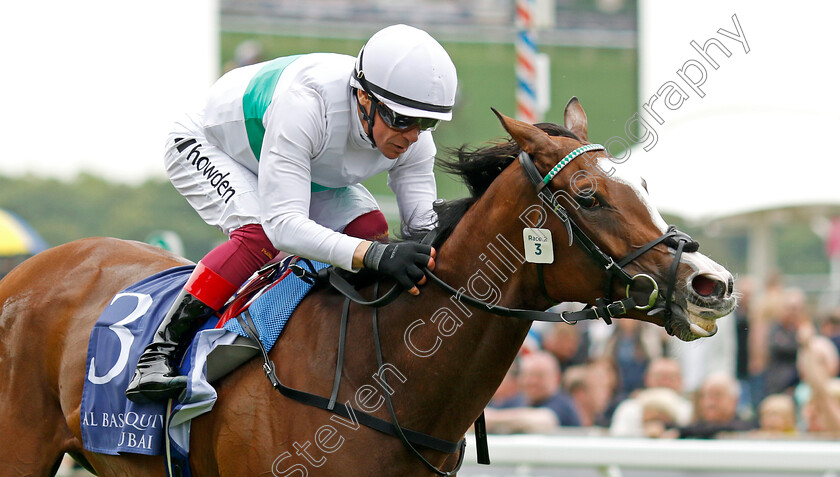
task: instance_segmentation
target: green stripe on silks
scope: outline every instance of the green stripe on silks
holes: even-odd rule
[[[251,80],[243,97],[243,109],[246,132],[250,147],[258,162],[265,133],[263,118],[268,107],[272,100],[276,86],[281,74],[287,66],[303,55],[295,55],[275,59],[268,62]]]
[[[336,188],[328,187],[312,182],[311,185],[311,192],[313,193],[325,191],[329,190],[333,190],[347,188],[345,187],[340,187]]]

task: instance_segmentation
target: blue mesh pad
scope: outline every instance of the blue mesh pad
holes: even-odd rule
[[[290,274],[279,283],[271,288],[251,304],[248,309],[253,319],[259,333],[262,342],[267,351],[271,349],[279,337],[289,317],[296,307],[314,285],[305,282],[293,274]],[[234,332],[242,336],[248,336],[236,319],[231,319],[224,325],[224,329]],[[330,265],[314,261],[310,261],[316,271],[327,267]]]

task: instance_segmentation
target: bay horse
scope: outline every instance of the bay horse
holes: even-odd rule
[[[471,150],[461,147],[459,157],[446,164],[466,180],[472,196],[438,208],[439,228],[435,276],[459,291],[455,296],[433,284],[425,285],[419,298],[406,294],[377,311],[382,363],[378,363],[370,308],[353,304],[349,310],[345,357],[338,401],[352,403],[384,420],[392,419],[382,396],[392,399],[394,414],[402,426],[451,442],[461,439],[486,406],[519,351],[532,322],[494,313],[498,307],[544,311],[557,302],[583,302],[603,308],[604,299],[626,296],[639,275],[663,292],[651,303],[626,310],[626,318],[655,322],[684,341],[714,335],[717,320],[735,307],[730,273],[695,249],[697,244],[669,229],[650,203],[641,180],[620,174],[603,151],[579,148],[589,144],[585,111],[574,97],[565,108],[565,126],[537,127],[496,114],[513,140]],[[52,248],[24,262],[0,282],[0,467],[2,476],[52,476],[65,452],[100,476],[164,476],[163,457],[128,454],[113,456],[85,451],[81,440],[80,411],[88,339],[94,322],[114,294],[147,276],[189,261],[142,243],[107,238],[89,238]],[[279,395],[267,383],[260,359],[253,359],[215,384],[219,396],[214,409],[192,421],[190,466],[193,476],[436,475],[393,437]],[[336,367],[339,314],[345,298],[332,289],[315,289],[302,301],[270,355],[285,385],[328,397]],[[420,454],[443,473],[455,467],[459,456],[421,447]],[[551,240],[526,245],[529,232],[551,233]],[[551,246],[554,260],[534,263],[534,259]],[[632,275],[630,284],[614,279],[615,269]],[[549,205],[534,190],[559,200]],[[535,186],[533,166],[545,184]],[[579,157],[559,167],[573,153]],[[460,302],[469,295],[476,303]]]

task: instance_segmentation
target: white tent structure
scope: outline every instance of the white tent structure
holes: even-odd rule
[[[832,141],[840,131],[840,89],[837,80],[840,69],[835,52],[840,43],[840,32],[835,23],[840,14],[840,3],[805,0],[791,4],[753,0],[690,2],[643,0],[639,4],[640,112],[627,122],[625,142],[635,143],[626,162],[639,170],[660,210],[700,224],[747,227],[750,240],[748,273],[761,279],[773,265],[772,225],[793,219],[810,220],[840,214],[840,154]]]

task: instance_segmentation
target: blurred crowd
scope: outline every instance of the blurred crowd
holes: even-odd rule
[[[684,344],[666,334],[661,327],[629,319],[617,319],[610,326],[602,322],[582,322],[576,325],[536,323],[518,356],[485,412],[489,433],[554,433],[582,429],[590,433],[620,437],[687,438],[752,437],[761,438],[830,438],[840,436],[840,308],[821,313],[812,312],[801,289],[784,287],[778,277],[770,278],[757,297],[754,280],[744,276],[735,283],[740,305],[731,315],[718,320],[719,332],[713,337]]]

